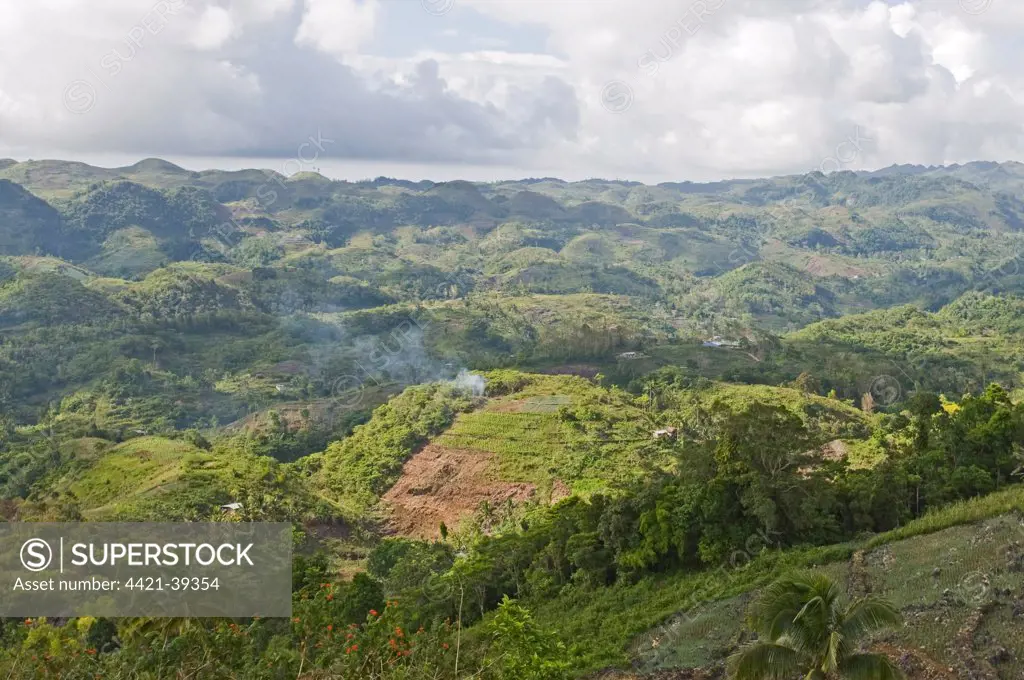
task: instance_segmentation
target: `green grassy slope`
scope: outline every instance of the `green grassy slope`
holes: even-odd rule
[[[739,643],[746,608],[757,589],[791,569],[822,569],[846,585],[852,597],[864,593],[864,587],[893,601],[904,613],[907,627],[880,641],[911,650],[960,672],[968,659],[956,656],[954,644],[961,628],[975,611],[985,610],[968,650],[974,658],[987,659],[998,647],[1005,647],[1016,660],[999,664],[998,680],[1019,677],[1020,660],[1024,658],[1024,641],[1011,621],[1022,597],[1018,547],[1023,536],[1024,490],[1016,487],[988,497],[963,503],[910,523],[906,527],[862,541],[822,549],[781,551],[767,549],[762,554],[743,554],[707,572],[653,578],[596,592],[571,593],[551,601],[534,603],[538,620],[557,627],[566,639],[574,639],[581,648],[584,667],[595,670],[611,666],[630,666],[649,672],[666,668],[706,668],[716,665]],[[600,627],[591,626],[594,620],[603,621]]]

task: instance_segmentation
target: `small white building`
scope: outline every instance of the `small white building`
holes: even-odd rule
[[[737,341],[726,339],[721,336],[716,335],[709,340],[704,341],[702,344],[706,347],[715,347],[738,348],[741,344]]]

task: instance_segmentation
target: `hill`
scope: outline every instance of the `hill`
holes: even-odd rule
[[[60,243],[62,230],[61,216],[55,209],[20,186],[8,180],[0,180],[0,253],[7,255],[33,255],[51,248]]]
[[[486,386],[486,394],[469,392],[457,381],[428,388],[411,388],[378,409],[367,423],[310,461],[324,494],[351,511],[350,519],[373,509],[397,515],[389,519],[399,532],[422,537],[435,537],[441,520],[454,530],[462,520],[471,520],[482,504],[514,511],[516,505],[529,502],[550,503],[570,495],[583,497],[640,482],[655,469],[672,470],[677,463],[672,440],[658,440],[656,430],[698,432],[703,414],[722,407],[738,413],[755,404],[767,404],[794,414],[808,433],[807,446],[822,446],[833,440],[866,438],[872,427],[871,417],[845,404],[784,388],[710,384],[686,392],[667,391],[664,398],[673,402],[652,413],[651,402],[614,388],[608,390],[580,377],[532,375],[513,371],[497,371],[480,375],[480,387]]]

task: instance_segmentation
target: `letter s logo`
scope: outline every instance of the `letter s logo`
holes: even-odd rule
[[[46,569],[52,561],[52,550],[47,542],[41,539],[35,538],[26,541],[23,545],[20,552],[20,556],[23,566],[30,571],[37,572]]]

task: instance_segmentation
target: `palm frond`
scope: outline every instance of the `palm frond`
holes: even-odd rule
[[[858,654],[847,657],[841,665],[839,670],[841,677],[845,680],[905,680],[905,674],[892,661],[883,655],[875,654]]]
[[[896,627],[902,623],[902,617],[897,609],[887,601],[870,596],[858,600],[849,607],[844,614],[841,629],[844,637],[849,640],[857,640],[868,634],[889,628]]]
[[[795,577],[784,577],[765,587],[758,600],[751,609],[751,615],[756,628],[763,638],[776,641],[791,628],[794,620],[804,606],[809,588],[807,584]]]
[[[832,614],[828,603],[820,596],[813,596],[805,602],[803,606],[793,619],[791,627],[787,630],[786,637],[792,640],[793,646],[799,650],[812,653],[817,657],[825,653],[828,643],[828,637],[833,628],[831,624]]]
[[[800,655],[794,650],[786,646],[768,643],[753,643],[738,650],[728,660],[729,677],[733,680],[790,680],[803,672]]]
[[[829,636],[824,661],[822,665],[824,671],[829,672],[836,672],[841,665],[843,660],[850,655],[849,641],[844,636],[841,630],[833,630]]]
[[[806,601],[801,609],[794,618],[794,622],[805,620],[810,624],[820,624],[828,620],[826,618],[828,612],[827,608],[827,604],[821,596],[815,596]]]

